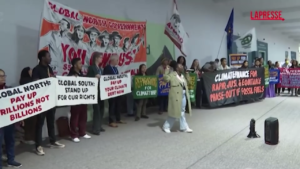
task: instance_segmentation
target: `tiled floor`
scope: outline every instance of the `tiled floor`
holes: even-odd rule
[[[128,124],[122,125],[116,129],[106,127],[107,131],[99,136],[94,136],[89,140],[83,140],[79,143],[74,143],[68,140],[60,140],[67,145],[64,149],[51,149],[45,148],[46,154],[44,157],[36,156],[32,151],[33,147],[27,146],[18,149],[18,153],[16,159],[23,164],[23,169],[244,169],[248,168],[255,169],[300,169],[300,157],[298,149],[300,148],[300,137],[299,133],[300,127],[300,114],[299,110],[300,98],[282,97],[277,98],[267,99],[259,102],[231,107],[227,107],[215,109],[208,109],[194,110],[192,117],[187,117],[190,126],[195,132],[191,134],[183,133],[177,131],[178,125],[174,127],[174,132],[170,134],[163,133],[160,128],[166,116],[154,113],[150,113],[150,119],[137,122],[132,118],[126,118]],[[278,117],[280,125],[280,143],[275,146],[271,146],[264,144],[264,120],[271,116]],[[249,132],[249,123],[252,118],[256,119],[256,131],[263,138],[249,139],[246,137]]]

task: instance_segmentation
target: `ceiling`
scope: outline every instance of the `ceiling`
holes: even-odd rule
[[[235,10],[235,15],[242,15],[245,19],[250,18],[250,11],[282,11],[282,16],[286,21],[256,21],[262,26],[271,31],[277,32],[282,34],[287,37],[295,41],[300,43],[300,0],[212,0],[217,4],[229,6],[233,7]]]

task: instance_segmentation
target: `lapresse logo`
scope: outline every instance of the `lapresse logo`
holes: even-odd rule
[[[250,19],[253,20],[271,20],[275,21],[275,20],[279,21],[278,20],[282,21],[286,20],[280,15],[282,15],[282,11],[251,11],[250,14]]]

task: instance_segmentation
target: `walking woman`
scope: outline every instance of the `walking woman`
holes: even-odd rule
[[[26,125],[24,127],[25,134],[24,135],[24,139],[25,143],[32,144],[34,144],[35,136],[35,132],[34,132],[36,127],[36,123],[37,119],[36,116],[32,116],[32,117],[25,119],[24,121]],[[19,84],[22,85],[29,83],[33,81],[32,76],[32,69],[29,67],[25,67],[21,72],[21,74]]]
[[[170,69],[168,66],[167,68],[164,75],[164,79],[166,82],[170,82],[170,86],[168,101],[169,101],[168,110],[168,117],[165,122],[163,126],[163,131],[167,133],[171,133],[171,129],[173,126],[176,119],[179,119],[180,123],[180,130],[184,132],[191,133],[192,133],[193,130],[189,128],[188,124],[187,124],[185,116],[185,112],[186,104],[188,104],[188,111],[191,115],[191,106],[189,94],[186,90],[188,89],[187,85],[187,81],[182,73],[184,72],[184,69],[182,65],[174,61],[170,62],[170,66],[174,71],[170,73]]]
[[[146,111],[147,99],[137,99],[136,102],[137,107],[137,111],[135,121],[139,121],[141,117],[142,118],[146,119],[150,118],[146,115]],[[136,73],[136,76],[144,76],[148,75],[146,73],[146,66],[145,64],[141,64],[139,67],[139,71],[137,75]]]
[[[105,131],[102,127],[102,124],[104,112],[104,100],[101,100],[100,97],[100,91],[98,86],[98,104],[93,104],[93,126],[92,133],[95,135],[100,135],[100,132],[104,132]],[[98,52],[94,52],[92,56],[92,65],[90,65],[88,69],[87,76],[93,78],[97,77],[96,78],[100,79],[100,77],[103,73],[103,71],[99,65],[102,63],[102,58],[103,60],[102,54]],[[100,85],[100,84],[101,83],[97,84]]]
[[[7,156],[7,165],[13,167],[20,167],[22,166],[20,163],[16,162],[14,158],[15,158],[15,124],[11,124],[2,128],[0,128],[0,156],[2,157],[2,142],[4,139],[5,145],[5,149]],[[6,75],[4,71],[5,70],[0,69],[0,90],[2,90],[8,88],[6,85]],[[0,169],[2,169],[2,159],[0,161]]]
[[[79,136],[80,137],[88,139],[92,137],[86,134],[87,113],[87,105],[85,104],[80,104],[82,105],[77,105],[71,106],[71,110],[70,127],[70,131],[72,140],[77,143],[78,142],[80,142]],[[71,62],[72,66],[69,72],[68,76],[76,76],[82,77],[84,76],[82,72],[81,73],[82,66],[81,59],[79,58],[73,58]]]

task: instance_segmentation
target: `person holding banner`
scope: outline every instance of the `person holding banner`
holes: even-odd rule
[[[120,97],[116,97],[108,99],[109,105],[109,126],[115,128],[119,126],[115,123],[123,124],[125,124],[127,123],[121,120],[120,107],[119,103],[120,101]],[[117,67],[119,60],[118,58],[120,57],[116,54],[112,54],[112,56],[110,58],[110,64],[105,67],[103,71],[103,75],[115,75],[119,74]]]
[[[158,114],[162,115],[164,111],[167,111],[168,103],[168,96],[159,96],[158,98],[159,106],[159,110]],[[160,66],[157,68],[156,73],[157,76],[162,75],[166,72],[165,71],[169,64],[169,60],[167,58],[163,58]]]
[[[279,97],[280,93],[281,88],[277,86],[279,86],[279,83],[276,83],[275,86],[275,95],[276,93]],[[278,60],[277,62],[276,60],[274,69],[280,69],[280,66]]]
[[[231,68],[227,65],[227,61],[226,58],[221,58],[221,63],[218,67],[217,70],[226,70]]]
[[[93,104],[93,125],[92,134],[96,135],[100,135],[100,132],[104,132],[105,131],[102,127],[102,122],[104,114],[104,100],[101,100],[100,97],[100,91],[99,87],[100,83],[98,85],[98,104]],[[87,76],[93,78],[97,77],[96,78],[100,79],[100,78],[103,73],[103,71],[99,65],[102,63],[103,56],[102,55],[100,52],[94,52],[92,56],[92,63],[88,68]]]
[[[137,109],[135,121],[139,121],[141,117],[142,118],[146,119],[150,118],[146,115],[146,108],[148,99],[138,99],[137,101],[136,99]],[[146,66],[145,64],[141,64],[139,67],[139,71],[137,75],[136,73],[136,76],[146,76],[147,74],[146,72],[147,68],[146,70]]]
[[[47,124],[48,134],[50,141],[50,143],[51,147],[62,148],[66,146],[56,141],[55,132],[55,114],[56,108],[53,108],[46,111],[37,115],[37,120],[35,137],[36,151],[37,155],[43,156],[45,154],[41,145],[42,141],[42,133],[45,119],[47,119]],[[40,50],[38,54],[39,64],[33,69],[32,74],[32,79],[35,80],[43,79],[51,77],[55,77],[55,76],[52,69],[49,65],[51,63],[51,59],[50,54],[47,50]]]
[[[185,72],[187,70],[186,61],[186,60],[184,56],[179,56],[177,59],[177,63],[182,65],[184,69]]]
[[[292,88],[290,89],[291,91],[291,96],[296,95],[294,96],[298,96],[298,88]],[[298,68],[297,62],[294,60],[293,59],[292,64],[290,68],[294,69],[297,68]]]
[[[248,62],[249,61],[245,60],[242,65],[239,69],[247,69],[248,67]]]
[[[5,143],[5,148],[7,156],[7,165],[13,167],[19,167],[23,166],[19,163],[15,161],[15,150],[14,152],[15,146],[15,124],[11,124],[2,128],[0,128],[0,156],[2,157],[2,151],[3,153],[2,146],[2,142],[4,139]],[[6,85],[6,75],[4,70],[0,69],[0,90],[6,89],[8,88]],[[2,159],[0,161],[0,169],[2,169]]]
[[[87,105],[83,104],[84,105],[79,105],[71,106],[71,111],[70,109],[71,114],[70,121],[70,134],[73,141],[77,143],[78,142],[80,142],[79,137],[85,138],[88,139],[92,137],[86,134],[87,113]],[[73,58],[71,62],[72,66],[69,72],[68,76],[75,76],[84,77],[83,73],[81,72],[82,68],[81,58]],[[78,133],[77,131],[78,129]]]
[[[167,67],[164,75],[164,79],[166,82],[170,82],[171,86],[169,91],[169,95],[168,100],[169,98],[168,113],[168,117],[165,122],[163,126],[163,131],[167,133],[171,133],[170,129],[172,128],[176,119],[179,119],[180,123],[180,130],[184,132],[191,133],[193,132],[193,130],[189,128],[188,124],[187,124],[185,116],[185,112],[186,104],[188,104],[188,111],[191,115],[191,106],[189,93],[186,91],[188,90],[187,81],[182,73],[184,72],[184,68],[181,64],[177,64],[176,61],[172,61],[170,65],[172,67],[174,71],[170,73],[170,69],[171,68]]]

